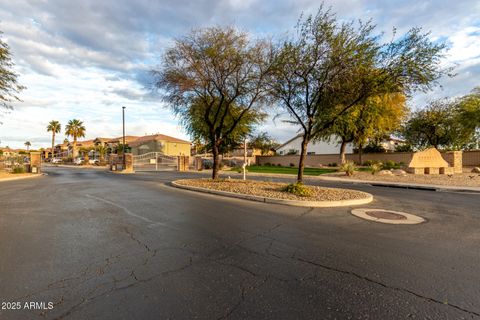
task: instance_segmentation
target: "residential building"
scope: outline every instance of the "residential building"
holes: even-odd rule
[[[315,155],[316,154],[338,154],[340,151],[340,139],[332,137],[329,141],[311,141],[307,146],[307,154]],[[294,154],[300,154],[301,151],[302,135],[297,135],[280,146],[276,150],[277,154],[281,155]],[[346,147],[346,154],[353,153],[353,143],[348,143]]]
[[[151,152],[159,152],[171,156],[176,156],[183,155],[190,156],[191,152],[190,153],[191,144],[190,142],[169,136],[161,134],[156,134],[140,137],[134,141],[130,142],[129,146],[133,155],[139,155]]]

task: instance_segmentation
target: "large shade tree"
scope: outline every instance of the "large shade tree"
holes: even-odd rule
[[[26,146],[27,152],[28,152],[31,145],[31,142],[29,141],[27,141],[23,144]]]
[[[50,121],[47,127],[47,132],[52,132],[52,141],[51,154],[51,158],[55,158],[54,157],[55,137],[57,133],[60,133],[61,131],[61,125],[59,121],[54,120]]]
[[[249,39],[248,35],[231,27],[213,27],[193,31],[185,36],[176,40],[174,45],[166,51],[163,61],[163,66],[153,72],[156,77],[156,87],[162,90],[165,101],[169,103],[175,114],[181,119],[190,135],[196,140],[205,141],[213,155],[213,166],[212,179],[218,179],[219,157],[223,149],[227,148],[251,131],[251,126],[262,118],[263,114],[261,110],[267,97],[266,83],[268,74],[271,69],[270,59],[271,47],[267,41]]]
[[[422,34],[420,29],[414,28],[398,39],[385,44],[380,43],[380,37],[374,35],[374,26],[369,23],[338,22],[334,14],[321,7],[317,14],[300,21],[296,29],[296,34],[282,43],[275,54],[276,70],[272,82],[272,92],[282,108],[290,115],[291,122],[299,126],[302,137],[301,150],[297,180],[301,182],[303,178],[304,163],[308,144],[311,140],[320,137],[334,124],[337,119],[356,106],[366,106],[368,99],[387,94],[401,93],[407,95],[416,90],[428,90],[435,84],[437,79],[449,71],[439,68],[439,62],[442,57],[443,44],[432,43],[428,38],[428,34]]]
[[[15,101],[20,101],[18,95],[25,87],[19,84],[17,80],[18,78],[18,74],[14,72],[14,64],[12,60],[12,57],[9,46],[0,38],[0,108],[7,109],[12,109],[11,103]],[[2,34],[0,31],[0,35]]]
[[[363,146],[370,140],[381,139],[399,128],[407,114],[406,98],[403,94],[397,93],[395,94],[386,94],[366,99],[363,105],[355,105],[336,120],[331,127],[324,131],[322,139],[328,141],[339,140],[340,146],[340,163],[346,163],[346,146],[350,143],[354,144],[359,150],[359,160],[362,164],[362,156]]]
[[[77,144],[77,139],[80,137],[84,137],[85,135],[86,128],[83,124],[83,122],[77,119],[71,119],[67,124],[65,128],[65,133],[67,136],[71,136],[73,139],[73,147],[72,145],[73,156],[75,159],[78,155]]]
[[[475,127],[470,124],[470,119],[467,121],[459,106],[458,100],[452,99],[438,99],[430,102],[423,108],[417,111],[413,112],[403,126],[401,132],[407,143],[413,146],[417,149],[423,149],[429,147],[433,147],[441,149],[456,150],[463,149],[474,140]]]

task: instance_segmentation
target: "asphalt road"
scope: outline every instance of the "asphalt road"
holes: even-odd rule
[[[389,225],[366,221],[350,215],[351,208],[304,208],[267,204],[220,197],[172,188],[167,183],[180,177],[196,175],[169,172],[120,175],[97,170],[49,168],[45,177],[0,183],[0,319],[407,319],[480,319],[480,195],[399,189],[353,185],[341,185],[373,193],[375,201],[361,207],[384,208],[417,214],[427,219],[427,223],[416,225]]]

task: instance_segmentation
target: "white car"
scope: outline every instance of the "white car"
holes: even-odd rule
[[[89,161],[88,161],[90,165],[99,165],[100,161],[97,159],[89,159]]]
[[[78,158],[74,159],[73,163],[76,165],[82,165],[83,163],[83,159],[81,158]]]
[[[52,164],[57,164],[62,163],[62,159],[60,158],[53,158],[51,161]]]

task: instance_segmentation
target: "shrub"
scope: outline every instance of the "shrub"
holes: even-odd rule
[[[365,166],[369,167],[374,164],[380,164],[381,166],[382,162],[381,161],[375,160],[368,160],[363,162],[363,166]]]
[[[294,167],[296,165],[293,163],[288,164],[291,166],[289,167]]]
[[[19,167],[14,167],[12,171],[12,173],[17,174],[25,173],[25,168],[22,166],[17,166]]]
[[[265,166],[271,166],[273,165],[269,162],[268,162],[263,165]]]
[[[356,168],[356,166],[354,162],[350,160],[348,160],[340,166],[339,171],[341,172],[345,172],[347,176],[351,176],[353,175]]]
[[[391,160],[387,160],[383,165],[382,168],[383,170],[398,169],[400,168],[400,164],[396,163],[396,162]]]
[[[337,167],[337,163],[335,162],[331,163],[330,163],[326,166],[331,167]]]
[[[299,196],[304,197],[308,197],[312,195],[312,193],[310,189],[299,182],[295,182],[297,183],[293,183],[289,184],[283,188],[282,187],[282,191],[286,192]]]
[[[279,163],[278,162],[277,166],[280,167],[283,165]]]
[[[372,175],[374,175],[379,172],[382,168],[382,164],[380,163],[372,163],[369,167],[371,171]]]
[[[210,160],[208,160],[204,159],[203,162],[203,168],[206,169],[212,169],[213,167],[213,162]]]

